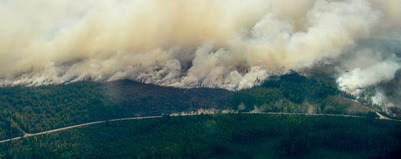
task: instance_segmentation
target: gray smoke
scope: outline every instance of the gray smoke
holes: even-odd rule
[[[56,1],[46,0],[27,1],[23,0],[0,0],[0,35],[0,83],[4,85],[34,85],[67,83],[86,79],[101,81],[111,81],[121,79],[132,79],[148,83],[180,87],[218,87],[233,90],[251,87],[272,74],[279,74],[291,69],[298,70],[332,58],[339,73],[337,81],[341,89],[357,96],[366,88],[394,78],[395,72],[401,67],[398,53],[390,48],[362,47],[358,41],[365,39],[399,40],[401,33],[401,1],[391,0],[304,0],[300,1],[288,0],[249,0],[245,1],[229,0],[106,0],[60,0]]]
[[[393,39],[361,39],[363,40],[358,40],[357,45],[347,53],[336,59],[339,64],[336,66],[340,73],[339,77],[337,78],[337,82],[342,90],[368,102],[374,104],[381,106],[382,110],[390,114],[392,114],[389,108],[401,106],[401,63],[401,41]]]

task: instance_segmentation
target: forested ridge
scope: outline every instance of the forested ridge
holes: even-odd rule
[[[335,83],[329,81],[302,76],[295,72],[291,72],[281,76],[272,76],[266,80],[259,86],[234,92],[221,89],[200,88],[184,89],[165,87],[125,80],[110,82],[97,82],[85,81],[62,85],[52,85],[32,87],[21,86],[5,87],[0,87],[0,121],[0,139],[5,139],[23,135],[24,131],[28,133],[33,133],[87,122],[125,117],[158,115],[192,111],[199,109],[231,109],[241,111],[251,111],[255,110],[265,112],[306,113],[319,114],[323,113],[334,114],[347,114],[376,117],[375,113],[368,110],[360,105],[345,98],[343,93],[337,90]]]
[[[196,110],[202,108],[207,109],[211,108],[222,109],[232,93],[228,91],[220,89],[197,88],[195,89],[182,89],[144,84],[127,80],[106,83],[86,81],[63,85],[52,85],[33,87],[17,86],[0,88],[0,128],[0,139],[5,139],[22,135],[24,131],[28,133],[33,133],[51,129],[94,121],[118,118],[138,116],[161,115],[176,112]]]
[[[302,157],[306,158],[315,157],[320,158],[333,156],[350,158],[391,157],[398,154],[400,149],[400,126],[397,122],[376,120],[377,116],[374,112],[351,100],[349,96],[338,90],[335,83],[328,80],[302,76],[294,71],[281,76],[273,76],[262,82],[260,86],[233,92],[221,89],[200,88],[184,89],[157,86],[126,80],[111,82],[97,82],[85,81],[62,85],[52,85],[32,87],[20,86],[0,87],[0,139],[2,140],[37,132],[95,121],[129,117],[167,114],[162,118],[122,122],[116,122],[71,129],[46,135],[30,137],[0,144],[0,158],[69,158],[73,157],[96,158],[119,158],[129,156],[136,158],[208,158],[212,157],[245,158],[262,156],[264,158]],[[199,109],[213,109],[218,110],[231,109],[239,112],[239,114],[204,115],[187,117],[169,117],[168,114],[198,110]],[[321,116],[242,114],[251,111],[314,114],[344,114],[357,115],[364,118],[352,118]]]
[[[240,90],[233,95],[232,100],[228,103],[228,107],[237,110],[245,112],[255,110],[265,112],[303,113],[316,114],[344,114],[365,116],[372,117],[377,117],[374,112],[351,100],[352,97],[338,90],[336,83],[329,80],[314,78],[308,78],[295,72],[291,72],[281,76],[272,76],[266,80],[259,86],[248,89]]]

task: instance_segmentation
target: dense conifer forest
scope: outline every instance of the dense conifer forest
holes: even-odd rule
[[[173,117],[165,116],[161,118],[114,122],[106,123],[68,130],[41,136],[32,137],[0,144],[0,158],[251,158],[370,158],[395,158],[400,155],[401,145],[401,123],[396,121],[379,120],[375,119],[320,116],[288,115],[242,114],[218,114],[214,115],[183,116]]]
[[[32,87],[21,86],[5,87],[0,87],[0,121],[0,140],[23,135],[24,132],[33,133],[87,122],[125,117],[158,115],[194,111],[201,109],[214,109],[218,110],[229,109],[245,112],[250,111],[296,113],[323,114],[347,114],[376,117],[375,113],[341,95],[345,94],[337,90],[335,83],[325,80],[309,78],[293,72],[282,76],[273,76],[265,81],[259,86],[252,88],[233,92],[221,89],[200,88],[184,89],[151,85],[125,80],[107,83],[86,81],[62,85],[52,85]]]
[[[182,89],[149,85],[127,80],[107,83],[86,81],[63,85],[52,85],[33,87],[17,86],[0,88],[0,122],[0,140],[22,135],[24,131],[28,133],[33,133],[61,127],[84,123],[93,121],[136,116],[143,116],[169,114],[174,112],[193,111],[201,108],[206,109],[214,108],[217,109],[222,109],[227,101],[231,97],[232,92],[226,90],[218,89],[199,88],[191,89]]]
[[[16,86],[0,88],[0,129],[0,140],[52,129],[101,120],[108,120],[104,123],[6,142],[0,144],[0,158],[119,158],[129,156],[133,158],[283,158],[291,157],[312,158],[383,158],[399,155],[401,139],[401,124],[396,121],[378,120],[375,112],[360,104],[336,88],[335,83],[322,79],[308,77],[292,72],[282,76],[273,76],[255,87],[234,92],[220,89],[199,88],[183,89],[150,85],[127,80],[106,83],[86,81],[62,85],[51,85],[34,87]],[[231,110],[239,113],[172,117],[167,114],[194,111],[200,109]],[[110,119],[151,115],[163,115],[163,118],[129,121],[109,122]],[[355,115],[360,117],[306,116],[310,114],[346,114]],[[266,112],[279,113],[275,115],[257,114],[243,114],[247,112],[261,113]]]
[[[250,111],[255,110],[265,112],[303,113],[316,114],[343,114],[376,117],[375,113],[358,103],[353,101],[354,99],[343,92],[339,91],[335,83],[329,80],[314,78],[308,78],[295,72],[292,72],[282,76],[273,76],[266,80],[259,86],[248,89],[238,91],[233,95],[232,99],[227,105],[233,109],[243,111]]]

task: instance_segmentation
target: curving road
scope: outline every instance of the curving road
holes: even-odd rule
[[[29,133],[25,133],[23,130],[24,134],[25,135],[21,137],[17,137],[9,139],[1,140],[0,143],[4,143],[10,141],[17,140],[28,137],[35,136],[52,133],[60,131],[62,131],[74,128],[80,127],[97,124],[104,123],[108,121],[110,122],[119,121],[132,120],[145,119],[156,118],[160,118],[163,116],[147,116],[145,117],[137,117],[125,118],[106,120],[98,121],[85,123],[56,129],[31,134]],[[277,115],[281,114],[290,115],[298,115],[319,116],[335,116],[348,117],[361,118],[362,116],[351,115],[331,114],[317,114],[297,113],[291,113],[271,112],[244,112],[242,113],[249,114],[268,114]],[[170,116],[187,116],[198,115],[202,113],[205,114],[215,114],[218,112],[191,112],[193,113],[177,114],[173,114]],[[386,117],[383,118],[381,114],[376,111],[375,112],[381,117],[378,119],[401,121],[401,120],[390,119]],[[219,112],[225,114],[231,113],[233,112]]]
[[[41,132],[32,134],[28,133],[24,132],[26,131],[21,131],[25,134],[21,137],[17,137],[9,139],[3,140],[0,141],[0,143],[2,143],[15,140],[19,140],[19,139],[28,137],[35,136],[52,133],[56,132],[70,129],[80,127],[97,124],[104,123],[108,121],[106,120],[101,120],[103,121],[98,121],[85,123],[71,126],[55,129]],[[143,119],[154,118],[159,118],[163,116],[149,116],[145,117],[137,117],[125,118],[115,119],[107,120],[111,122],[116,121],[133,120]]]

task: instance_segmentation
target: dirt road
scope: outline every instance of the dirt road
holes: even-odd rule
[[[137,117],[125,118],[106,120],[98,121],[85,123],[56,129],[31,134],[29,133],[25,133],[24,136],[20,137],[10,138],[12,139],[1,140],[0,143],[4,143],[10,141],[17,140],[28,137],[35,136],[52,133],[60,131],[62,131],[75,128],[80,127],[97,124],[104,123],[108,121],[111,122],[117,121],[134,120],[145,119],[156,118],[160,118],[163,116],[148,116],[144,117]],[[335,116],[348,117],[361,118],[361,116],[351,115],[331,114],[316,114],[296,113],[291,113],[271,112],[247,112],[244,114],[268,114],[277,115],[281,114],[290,115],[299,115],[320,116]],[[179,114],[181,116],[186,116],[197,115],[201,114],[199,112],[195,113],[189,113]],[[389,120],[393,120],[395,119],[390,119],[386,117],[382,118],[382,115],[375,111],[380,117],[380,119]],[[208,112],[210,113],[204,113],[207,114],[217,114],[212,112],[213,113]],[[231,112],[223,112],[223,114],[226,114]],[[175,115],[172,116],[177,116],[177,114]],[[397,120],[395,121],[399,121],[401,120]]]
[[[86,123],[70,126],[56,129],[45,131],[37,133],[32,134],[24,132],[24,135],[21,137],[17,137],[9,139],[3,140],[0,141],[0,143],[2,143],[15,140],[19,140],[19,139],[28,137],[35,136],[52,133],[56,132],[70,129],[80,127],[97,124],[104,123],[106,122],[107,120],[101,120],[103,121],[98,121]],[[112,122],[116,121],[133,120],[143,119],[156,118],[163,117],[161,116],[148,116],[146,117],[138,117],[126,118],[114,119],[108,120],[108,121]]]

